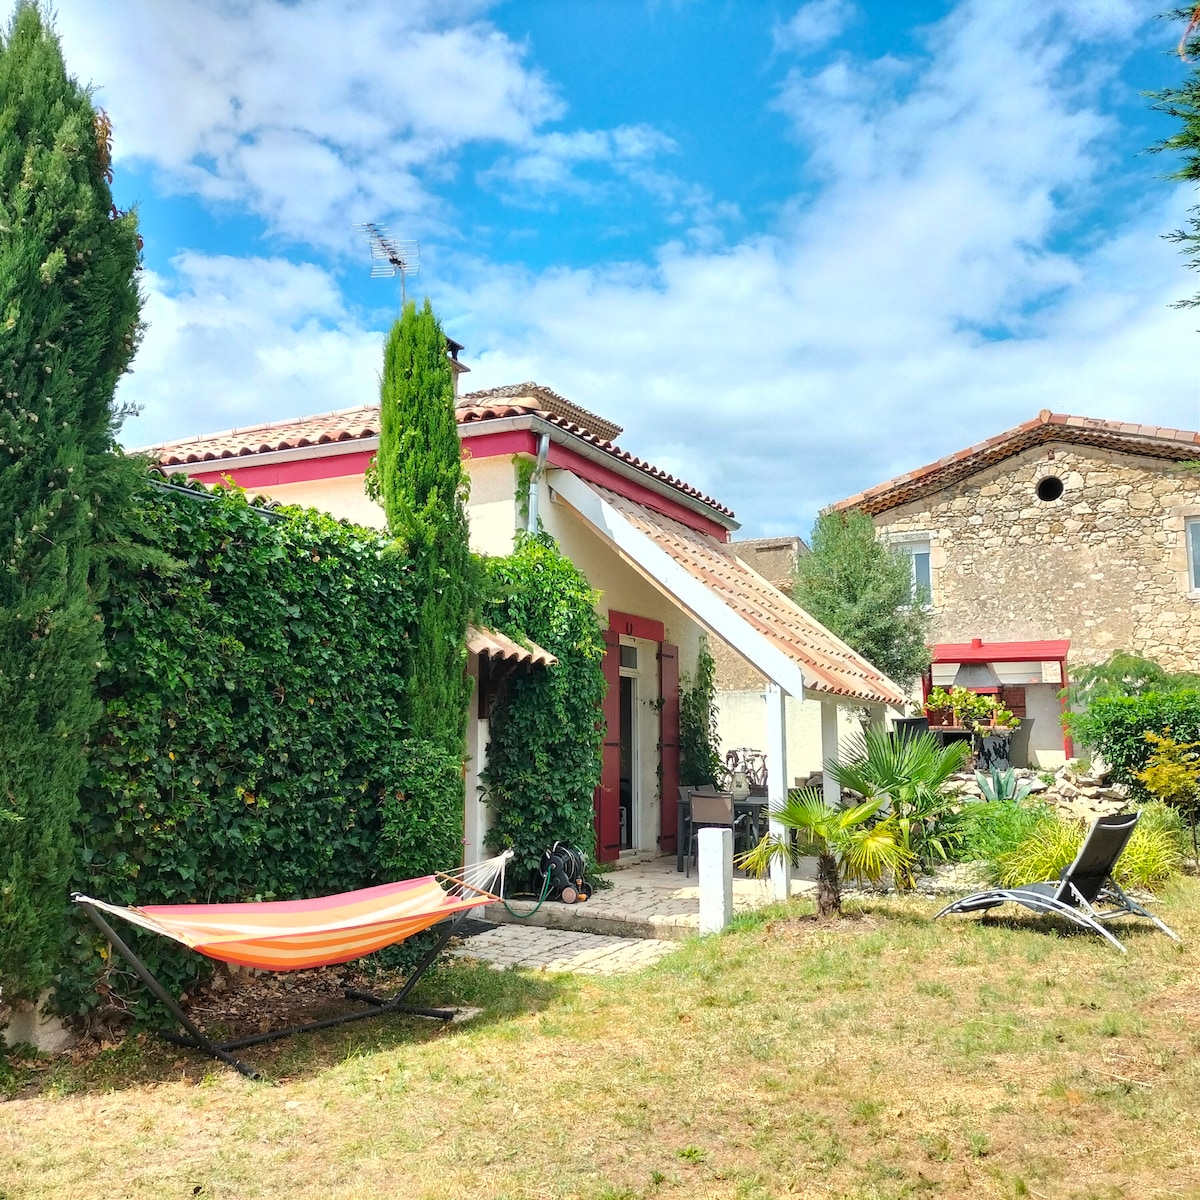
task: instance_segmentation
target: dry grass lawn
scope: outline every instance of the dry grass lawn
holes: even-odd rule
[[[601,1200],[802,1197],[1123,1198],[1200,1197],[1200,883],[1190,879],[1163,901],[1162,913],[1184,938],[1183,947],[1130,921],[1123,957],[1101,941],[1029,918],[928,920],[934,906],[918,900],[863,902],[840,924],[817,924],[800,904],[745,919],[727,936],[694,942],[642,974],[612,980],[503,974],[462,964],[446,967],[423,986],[425,1000],[481,1004],[485,1012],[472,1024],[443,1028],[403,1019],[358,1025],[246,1053],[279,1081],[266,1086],[152,1040],[131,1040],[90,1063],[9,1074],[10,1100],[0,1104],[0,1200],[180,1197],[314,1200],[388,1196],[416,1200]]]

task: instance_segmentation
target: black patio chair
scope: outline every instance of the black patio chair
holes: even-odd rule
[[[1111,872],[1138,822],[1139,814],[1119,813],[1097,819],[1072,864],[1064,869],[1058,881],[1031,884],[1013,888],[995,888],[981,891],[955,901],[936,914],[935,919],[950,913],[978,912],[1011,902],[1019,904],[1035,912],[1056,914],[1084,928],[1099,933],[1124,953],[1126,948],[1105,926],[1106,922],[1125,916],[1136,915],[1146,918],[1175,941],[1181,940],[1164,923],[1128,896],[1113,879]],[[1113,906],[1101,911],[1095,906],[1104,902]]]

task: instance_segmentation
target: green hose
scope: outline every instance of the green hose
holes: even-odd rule
[[[550,888],[550,872],[546,871],[544,878],[542,890],[535,906],[527,912],[518,912],[512,909],[506,897],[501,901],[509,914],[519,919],[525,919],[534,915],[540,908],[544,902]],[[517,893],[513,898],[519,896],[532,897],[534,893]]]

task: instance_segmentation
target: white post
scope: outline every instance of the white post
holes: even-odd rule
[[[463,850],[464,866],[482,861],[488,856],[483,843],[486,832],[486,819],[481,795],[482,787],[480,777],[486,762],[486,753],[489,737],[489,722],[484,719],[477,719],[473,717],[468,721],[467,742],[467,760],[465,782],[464,843]]]
[[[785,839],[790,835],[774,816],[785,804],[787,795],[788,771],[786,748],[786,695],[778,684],[771,682],[766,692],[768,799],[770,813],[769,832],[774,838]],[[786,900],[790,896],[792,872],[790,858],[772,860],[770,871],[772,894],[776,900]]]
[[[820,704],[821,716],[822,786],[823,798],[828,806],[837,806],[840,802],[841,788],[827,768],[827,763],[839,761],[838,707],[835,702],[822,700]]]
[[[733,839],[732,829],[707,827],[698,830],[699,930],[701,935],[720,932],[731,923],[733,912],[733,898],[732,881]]]

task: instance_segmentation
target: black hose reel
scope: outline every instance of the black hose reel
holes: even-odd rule
[[[589,899],[594,889],[584,878],[586,863],[583,855],[577,848],[557,840],[542,856],[540,868],[546,898],[559,900],[564,903],[571,904]]]

